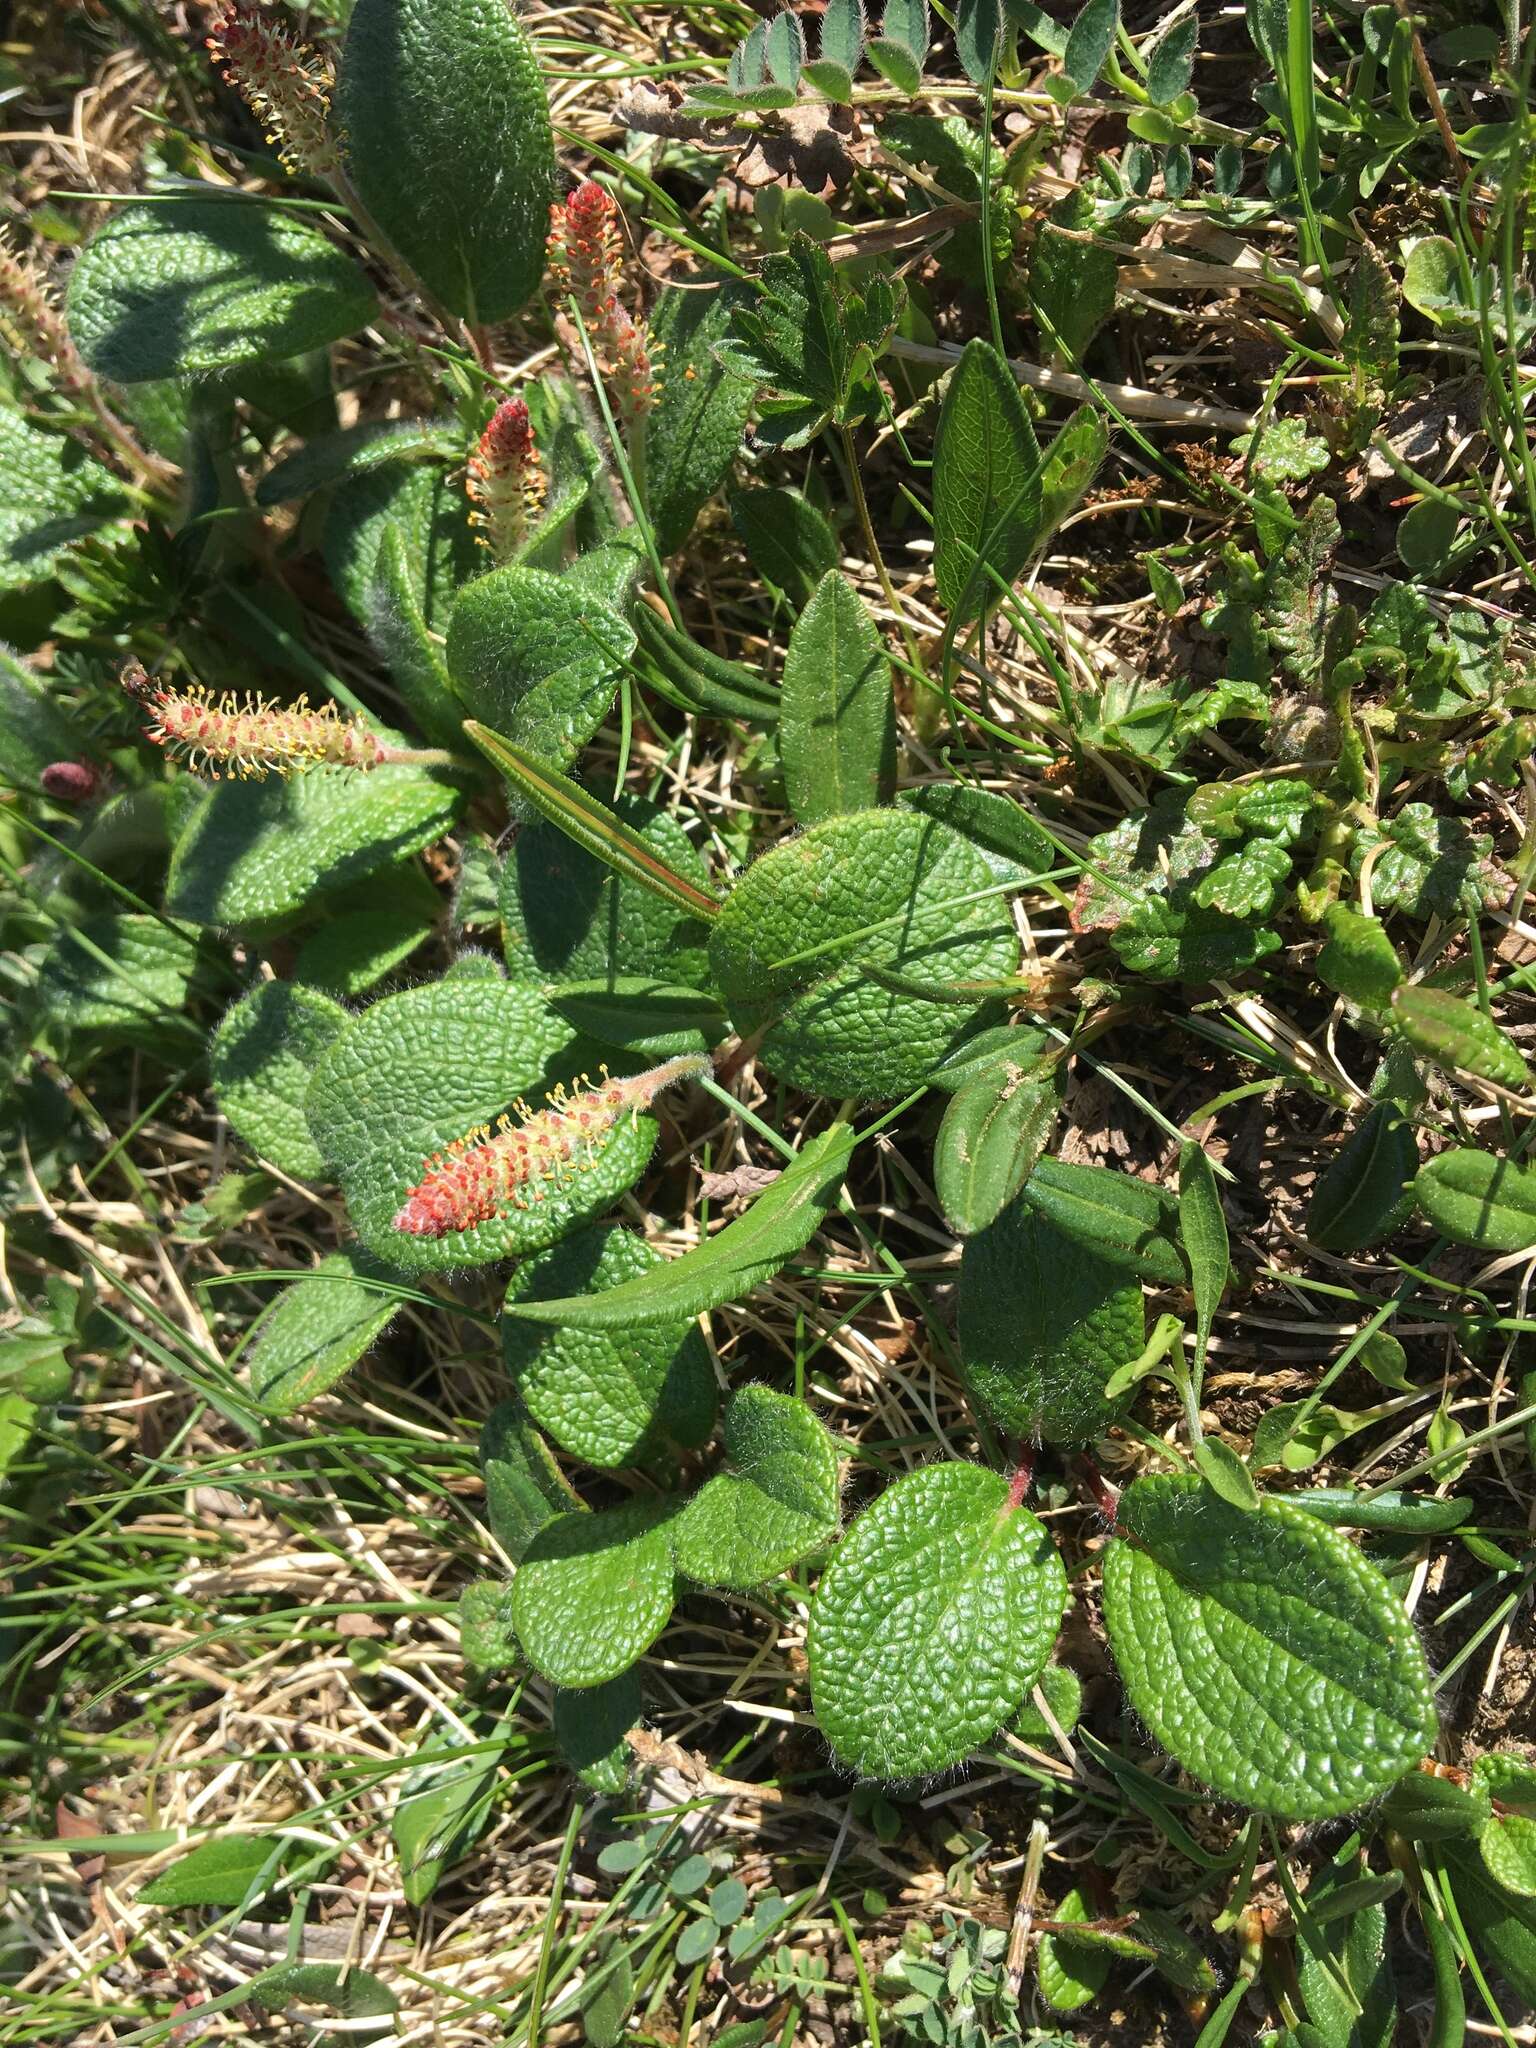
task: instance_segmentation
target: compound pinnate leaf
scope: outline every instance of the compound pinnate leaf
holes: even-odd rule
[[[337,82],[335,110],[349,179],[374,226],[446,311],[474,325],[500,322],[515,312],[537,289],[543,270],[555,165],[544,85],[527,31],[505,0],[358,0],[351,14]]]
[[[1536,1245],[1536,1170],[1471,1147],[1449,1149],[1418,1170],[1412,1189],[1420,1210],[1436,1230],[1453,1242],[1489,1252],[1512,1252]]]
[[[1354,1810],[1403,1776],[1434,1742],[1437,1727],[1430,1677],[1413,1627],[1392,1587],[1338,1531],[1272,1497],[1249,1513],[1220,1501],[1194,1476],[1137,1480],[1119,1502],[1120,1537],[1105,1559],[1104,1610],[1110,1641],[1135,1710],[1182,1767],[1226,1797],[1290,1819],[1318,1819]]]
[[[700,989],[708,984],[707,927],[701,919],[680,912],[680,906],[597,858],[547,819],[539,819],[520,832],[501,872],[500,904],[509,969],[516,977],[584,981],[653,974]],[[680,824],[669,814],[644,799],[624,793],[613,806],[615,818],[634,833],[669,870],[702,891],[709,891],[708,869]]]
[[[935,581],[954,625],[964,626],[999,595],[988,569],[1009,587],[1023,568],[1039,537],[1041,516],[1040,451],[1014,375],[995,346],[975,338],[968,343],[951,378],[941,412],[934,452]]]
[[[804,1146],[787,1169],[734,1222],[684,1256],[597,1295],[570,1296],[546,1302],[507,1304],[506,1313],[570,1329],[632,1331],[657,1323],[675,1323],[747,1295],[761,1281],[773,1275],[808,1242],[837,1196],[852,1154],[856,1135],[851,1126],[838,1122]]]
[[[73,540],[95,532],[128,510],[122,483],[67,436],[36,428],[10,403],[0,402],[0,589],[12,589],[47,580]],[[74,749],[67,738],[63,747],[44,756],[45,761],[67,755]],[[22,763],[13,755],[7,762],[8,775],[15,776]]]
[[[1066,1574],[1045,1530],[1025,1508],[1011,1506],[1006,1481],[978,1467],[948,1462],[913,1473],[893,1484],[853,1525],[834,1554],[812,1605],[808,1642],[811,1686],[818,1722],[840,1760],[865,1776],[898,1780],[944,1769],[962,1761],[1016,1709],[1046,1663],[1067,1603]]]
[[[665,1627],[675,1601],[671,1521],[678,1504],[675,1499],[642,1499],[597,1513],[562,1515],[542,1528],[527,1547],[513,1584],[513,1618],[525,1652],[536,1668],[560,1687],[592,1687],[618,1676],[643,1654]]]
[[[654,1146],[657,1126],[649,1116],[625,1117],[592,1147],[588,1160],[571,1173],[528,1184],[524,1206],[443,1236],[416,1236],[395,1227],[394,1219],[433,1157],[525,1099],[536,1109],[554,1084],[573,1081],[577,1068],[598,1064],[561,1018],[535,991],[506,985],[492,977],[456,978],[384,998],[356,1017],[320,1060],[305,1104],[312,1135],[339,1179],[352,1221],[364,1243],[393,1266],[408,1271],[462,1267],[540,1249],[611,1204],[640,1175]]]
[[[553,1700],[552,1721],[556,1744],[563,1761],[587,1787],[614,1797],[623,1792],[631,1774],[632,1753],[625,1738],[643,1717],[643,1698],[637,1674],[632,1668],[591,1689],[557,1689]]]
[[[1357,1252],[1391,1234],[1405,1218],[1413,1204],[1418,1155],[1413,1128],[1393,1102],[1377,1103],[1327,1168],[1318,1183],[1308,1211],[1307,1236],[1324,1249],[1342,1254]]]
[[[661,1435],[690,1447],[707,1439],[716,1413],[716,1383],[708,1349],[694,1321],[651,1325],[615,1340],[601,1332],[529,1323],[508,1316],[502,1323],[503,1356],[535,1421],[569,1454],[599,1468],[630,1464]],[[664,1263],[644,1240],[617,1226],[590,1226],[520,1265],[507,1291],[510,1304],[575,1294],[599,1294]]]
[[[894,1096],[921,1083],[927,1072],[979,1025],[995,1021],[996,1006],[933,1002],[880,985],[868,972],[871,966],[935,984],[992,980],[1013,972],[1019,955],[1016,935],[998,897],[983,893],[996,884],[988,860],[947,827],[903,808],[826,821],[760,858],[738,882],[715,925],[709,950],[716,978],[742,1035],[762,1030],[762,1062],[793,1086],[828,1095]]]
[[[1161,1286],[1183,1286],[1188,1278],[1177,1239],[1179,1209],[1169,1193],[1132,1175],[1107,1168],[1043,1158],[1023,1187],[1020,1200],[1062,1233],[1096,1255]]]
[[[737,453],[755,396],[753,384],[731,373],[715,356],[715,345],[723,341],[741,288],[729,286],[717,290],[675,289],[662,292],[651,317],[651,329],[662,371],[659,398],[646,426],[645,496],[660,553],[671,554],[684,544],[702,506],[722,484]]]
[[[966,1243],[960,1269],[959,1322],[961,1373],[968,1391],[1000,1431],[1026,1441],[1080,1444],[1103,1432],[1131,1397],[1107,1401],[1104,1386],[1114,1371],[1138,1357],[1146,1339],[1141,1284],[1121,1265],[1101,1258],[1016,1200],[990,1226]]]
[[[522,1402],[514,1399],[497,1404],[482,1427],[478,1450],[486,1491],[487,1515],[493,1535],[514,1563],[519,1562],[533,1536],[556,1516],[583,1509],[546,1443],[532,1424]]]
[[[572,589],[552,573],[511,564],[471,582],[453,607],[447,634],[447,659],[453,682],[467,710],[543,760],[561,768],[572,762],[606,716],[635,637],[618,613]]]
[[[889,800],[895,773],[895,718],[890,665],[879,632],[851,584],[834,568],[823,578],[791,633],[782,679],[779,740],[786,787],[794,814],[802,824],[872,808]]]
[[[265,1413],[282,1418],[293,1414],[308,1401],[336,1384],[379,1339],[400,1306],[389,1284],[389,1271],[363,1253],[338,1252],[325,1259],[314,1271],[288,1284],[254,1325],[247,1364],[251,1390]]]
[[[317,990],[282,981],[259,984],[227,1013],[214,1035],[209,1052],[210,1078],[224,1116],[255,1153],[297,1178],[315,1180],[324,1176],[326,1165],[310,1133],[303,1106],[316,1061],[350,1020],[342,1006]]]
[[[739,1388],[727,1407],[723,1433],[726,1453],[735,1470],[712,1477],[687,1503],[674,1524],[675,1557],[680,1572],[702,1584],[746,1590],[786,1569],[836,1535],[839,1517],[838,1455],[835,1440],[802,1401],[759,1385]]]
[[[361,269],[305,217],[243,196],[119,207],[80,255],[71,276],[66,307],[70,329],[84,359],[101,376],[128,385],[300,355],[355,331],[371,319],[377,300]]]
[[[167,908],[195,923],[250,931],[280,925],[324,895],[377,872],[426,846],[449,829],[461,802],[459,790],[439,771],[390,764],[363,775],[340,769],[317,769],[285,779],[221,782],[202,794],[173,850],[167,884]]]

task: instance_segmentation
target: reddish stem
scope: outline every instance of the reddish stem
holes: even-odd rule
[[[1117,1524],[1120,1490],[1110,1484],[1092,1458],[1084,1454],[1079,1462],[1087,1494],[1113,1531]]]
[[[1036,1459],[1035,1451],[1028,1447],[1021,1447],[1019,1459],[1010,1477],[1007,1505],[1010,1512],[1022,1506],[1032,1483]]]

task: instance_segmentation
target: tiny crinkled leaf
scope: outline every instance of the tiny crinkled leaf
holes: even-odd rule
[[[1413,1206],[1418,1154],[1413,1128],[1393,1103],[1378,1103],[1324,1170],[1313,1194],[1307,1217],[1307,1237],[1326,1250],[1345,1255],[1360,1251],[1386,1237],[1401,1224]]]
[[[259,984],[224,1015],[209,1048],[209,1074],[219,1106],[233,1128],[257,1154],[298,1179],[322,1179],[326,1163],[312,1139],[303,1105],[317,1059],[349,1021],[347,1012],[326,994],[294,983],[273,981]]]
[[[1082,1680],[1070,1666],[1050,1662],[1040,1674],[1028,1700],[1021,1706],[1008,1725],[1011,1731],[1025,1741],[1038,1745],[1053,1746],[1057,1739],[1041,1703],[1062,1733],[1068,1736],[1080,1717],[1083,1699]]]
[[[167,882],[167,908],[194,923],[250,931],[281,925],[321,897],[367,877],[430,844],[449,830],[461,803],[460,791],[438,770],[390,764],[366,773],[322,767],[287,778],[219,782],[200,796],[173,850]]]
[[[942,1119],[934,1150],[934,1184],[946,1221],[962,1238],[985,1229],[1013,1199],[1033,1169],[1056,1127],[1064,1090],[1064,1069],[1059,1065],[1037,1078],[1004,1060],[956,1089]]]
[[[779,750],[791,807],[798,821],[808,826],[830,817],[873,808],[889,801],[895,778],[895,720],[891,667],[879,632],[851,584],[834,568],[822,579],[791,633],[781,684]]]
[[[496,1795],[500,1756],[499,1742],[467,1739],[444,1721],[432,1720],[419,1745],[431,1758],[414,1764],[403,1775],[390,1826],[406,1902],[419,1906],[431,1897],[444,1870],[472,1846],[487,1824]]]
[[[501,1326],[505,1362],[532,1417],[568,1453],[598,1468],[630,1464],[663,1436],[690,1448],[706,1441],[714,1422],[717,1396],[713,1366],[703,1336],[694,1322],[649,1325],[614,1338],[602,1332],[544,1325],[505,1316]],[[507,1302],[525,1302],[574,1294],[598,1294],[663,1263],[644,1240],[617,1226],[589,1226],[520,1264],[508,1288]]]
[[[998,1006],[981,997],[958,1005],[926,1000],[876,982],[871,967],[930,984],[994,980],[1015,970],[1019,944],[986,858],[943,824],[900,807],[827,820],[762,856],[738,881],[712,931],[709,957],[738,1031],[762,1033],[762,1063],[790,1084],[818,1094],[893,1097],[921,1083],[927,1072],[974,1030],[997,1020]]]
[[[699,989],[708,987],[707,926],[698,918],[597,858],[550,821],[540,818],[520,831],[502,869],[500,903],[508,968],[517,979],[574,982],[649,975]],[[711,886],[706,865],[677,819],[644,799],[626,792],[615,800],[614,813],[671,871],[704,892]]]
[[[524,1099],[534,1105],[598,1060],[536,991],[506,985],[488,961],[489,974],[452,978],[383,998],[354,1019],[318,1062],[305,1105],[311,1133],[340,1182],[350,1216],[364,1244],[395,1267],[410,1271],[460,1268],[542,1248],[608,1206],[639,1177],[655,1144],[656,1124],[648,1115],[624,1116],[565,1169],[528,1182],[522,1208],[510,1201],[505,1213],[438,1236],[411,1234],[394,1222],[408,1196],[427,1176],[429,1162]]]
[[[348,177],[374,228],[447,312],[475,326],[498,323],[517,311],[538,287],[542,274],[556,167],[544,83],[528,32],[518,15],[499,0],[357,0],[350,15],[337,81],[335,112]]]
[[[1111,1644],[1134,1710],[1181,1765],[1226,1798],[1291,1819],[1320,1819],[1355,1810],[1405,1774],[1433,1744],[1437,1729],[1430,1678],[1418,1638],[1395,1590],[1346,1538],[1313,1517],[1270,1497],[1249,1513],[1218,1499],[1195,1476],[1136,1480],[1119,1501],[1120,1536],[1105,1559],[1104,1608]]]
[[[563,1515],[546,1524],[529,1543],[514,1581],[513,1616],[523,1648],[536,1669],[559,1686],[584,1688],[615,1678],[643,1655],[665,1626],[675,1603],[671,1521],[679,1503],[673,1498],[634,1499],[601,1512]]]
[[[253,1326],[246,1363],[252,1393],[265,1414],[285,1418],[340,1381],[378,1340],[399,1309],[399,1301],[390,1284],[393,1274],[365,1253],[341,1251],[328,1256],[314,1271],[288,1282]]]
[[[605,719],[636,637],[619,613],[571,587],[564,578],[513,563],[470,582],[454,606],[447,630],[447,661],[454,685],[468,712],[555,767],[567,767]]]
[[[1369,858],[1371,896],[1378,910],[1397,908],[1417,918],[1475,915],[1497,904],[1509,884],[1492,859],[1492,836],[1472,832],[1460,817],[1434,811],[1428,803],[1414,802],[1378,825],[1363,825],[1355,835],[1350,856],[1351,869],[1358,877]]]
[[[552,1711],[553,1732],[561,1758],[586,1787],[614,1798],[623,1792],[631,1775],[632,1753],[625,1737],[643,1718],[643,1699],[638,1676],[632,1668],[593,1688],[555,1690]]]
[[[809,1241],[838,1195],[856,1137],[850,1125],[838,1122],[803,1146],[792,1162],[735,1221],[685,1255],[596,1295],[579,1295],[548,1302],[507,1304],[507,1313],[572,1329],[630,1331],[657,1323],[676,1323],[743,1296],[777,1271]]]
[[[968,343],[949,381],[937,429],[934,453],[934,573],[940,596],[955,626],[963,626],[996,600],[997,587],[988,571],[994,572],[1006,589],[1017,578],[1039,539],[1041,509],[1040,450],[1012,370],[992,343],[976,338]]]
[[[129,508],[123,484],[70,437],[34,426],[12,403],[0,401],[0,590],[18,589],[48,579],[73,542],[122,518]],[[7,776],[14,776],[22,764],[14,755],[6,763]]]
[[[960,1372],[967,1390],[998,1430],[1022,1441],[1080,1444],[1103,1432],[1127,1403],[1105,1399],[1105,1386],[1113,1371],[1137,1358],[1146,1340],[1142,1287],[1123,1265],[1106,1260],[1015,1200],[989,1227],[967,1242],[961,1259],[959,1305]]]
[[[762,1386],[746,1385],[733,1393],[724,1418],[724,1448],[733,1470],[716,1474],[687,1502],[673,1525],[678,1570],[702,1584],[745,1590],[775,1575],[832,1539],[838,1528],[840,1487],[837,1446],[829,1432],[802,1401]]]
[[[1279,898],[1281,887],[1291,872],[1291,858],[1287,850],[1272,839],[1256,838],[1216,862],[1195,885],[1192,901],[1201,908],[1217,910],[1239,919],[1268,916]]]
[[[491,1412],[481,1429],[478,1453],[486,1491],[487,1516],[493,1535],[515,1565],[537,1531],[558,1515],[581,1510],[583,1505],[574,1493],[544,1439],[539,1435],[520,1400],[501,1401]]]
[[[1489,1795],[1494,1807],[1478,1838],[1481,1857],[1490,1876],[1506,1891],[1525,1899],[1536,1898],[1536,1768],[1523,1758],[1512,1754],[1486,1753],[1476,1759],[1472,1767],[1471,1790]]]
[[[1066,1573],[1046,1531],[1024,1507],[1011,1505],[1006,1481],[979,1467],[951,1461],[919,1470],[894,1483],[855,1521],[833,1555],[812,1605],[807,1646],[816,1719],[840,1761],[865,1776],[896,1781],[942,1770],[961,1762],[1017,1708],[1046,1663],[1066,1606]]]
[[[220,187],[221,197],[178,196],[173,203],[120,205],[80,253],[70,277],[66,306],[70,331],[86,363],[100,376],[123,385],[190,375],[304,354],[354,332],[373,316],[377,299],[361,269],[307,217]]]

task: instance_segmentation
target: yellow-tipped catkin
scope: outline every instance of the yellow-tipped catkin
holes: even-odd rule
[[[329,86],[326,74],[314,54],[295,45],[281,22],[268,10],[248,0],[228,0],[211,24],[206,44],[229,84],[241,94],[262,122],[270,140],[290,169],[318,178],[330,177],[337,168],[337,151],[328,129]]]
[[[303,696],[292,707],[249,695],[242,698],[228,692],[216,698],[199,685],[175,690],[152,680],[136,662],[123,673],[123,685],[146,711],[146,736],[214,781],[226,775],[258,779],[320,764],[368,771],[390,758],[386,745],[359,718],[342,714],[333,703],[313,708]]]

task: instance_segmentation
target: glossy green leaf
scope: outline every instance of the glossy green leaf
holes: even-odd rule
[[[1214,1173],[1204,1149],[1191,1141],[1181,1148],[1179,1163],[1178,1217],[1180,1238],[1188,1265],[1197,1318],[1197,1363],[1203,1363],[1214,1316],[1225,1292],[1229,1271],[1229,1237]]]
[[[1536,1169],[1470,1147],[1450,1148],[1420,1168],[1413,1183],[1413,1195],[1421,1211],[1435,1229],[1454,1243],[1493,1253],[1520,1251],[1536,1244]]]
[[[760,1385],[739,1387],[727,1405],[723,1433],[725,1451],[733,1470],[716,1474],[687,1502],[672,1527],[678,1570],[702,1584],[746,1590],[778,1574],[833,1538],[839,1523],[839,1462],[836,1441],[802,1401]]]
[[[934,1150],[934,1184],[946,1222],[963,1238],[985,1229],[1011,1202],[1035,1166],[1055,1130],[1063,1098],[1064,1070],[1060,1065],[1039,1078],[1030,1078],[1024,1068],[1005,1062],[973,1078],[953,1094],[941,1123]]]
[[[1413,1128],[1393,1103],[1378,1103],[1324,1170],[1313,1194],[1307,1217],[1307,1235],[1324,1249],[1342,1254],[1357,1252],[1391,1234],[1406,1217],[1413,1203],[1418,1154]]]
[[[591,1687],[616,1677],[643,1655],[668,1622],[675,1597],[670,1519],[678,1503],[651,1496],[596,1513],[564,1515],[547,1524],[531,1540],[514,1579],[513,1616],[524,1650],[537,1669],[560,1686]]]
[[[1408,1774],[1385,1793],[1380,1810],[1383,1823],[1414,1841],[1430,1842],[1469,1838],[1477,1834],[1491,1816],[1492,1808],[1488,1792],[1471,1781],[1465,1786],[1422,1770]]]
[[[1472,1004],[1443,990],[1421,985],[1403,985],[1391,997],[1391,1017],[1397,1029],[1413,1051],[1448,1070],[1468,1073],[1512,1089],[1523,1089],[1531,1078],[1523,1055],[1508,1035]]]
[[[1073,1164],[1042,1158],[1021,1192],[1021,1201],[1065,1235],[1100,1257],[1160,1286],[1187,1285],[1187,1269],[1177,1241],[1178,1213],[1176,1201],[1165,1191],[1130,1174],[1103,1167]]]
[[[287,982],[259,983],[226,1014],[214,1035],[209,1050],[209,1076],[224,1116],[255,1153],[299,1179],[323,1179],[326,1165],[311,1136],[303,1108],[316,1060],[350,1020],[341,1005],[318,991]]]
[[[401,1306],[389,1284],[389,1270],[363,1253],[339,1251],[322,1260],[317,1268],[283,1287],[252,1328],[246,1361],[251,1392],[265,1413],[285,1418],[340,1381],[378,1340]]]
[[[1319,1819],[1358,1808],[1402,1776],[1433,1744],[1437,1727],[1429,1676],[1415,1631],[1390,1585],[1341,1534],[1272,1496],[1247,1513],[1216,1499],[1198,1478],[1156,1478],[1135,1481],[1118,1504],[1121,1535],[1105,1558],[1104,1609],[1110,1641],[1134,1710],[1181,1765],[1226,1798],[1292,1819]]]
[[[1487,1873],[1505,1891],[1523,1899],[1536,1899],[1536,1768],[1521,1756],[1484,1752],[1472,1765],[1472,1791],[1488,1794],[1495,1809],[1479,1835],[1479,1848]]]
[[[533,1419],[569,1454],[599,1468],[633,1463],[663,1437],[689,1447],[705,1442],[713,1426],[717,1399],[713,1364],[702,1334],[693,1321],[650,1325],[615,1339],[599,1331],[532,1323],[507,1315],[502,1322],[503,1352],[509,1372]],[[519,1265],[508,1288],[507,1304],[535,1302],[579,1293],[593,1296],[663,1265],[644,1240],[617,1226],[589,1226]]]
[[[539,286],[556,168],[544,86],[530,39],[519,17],[499,0],[357,0],[351,12],[337,80],[334,111],[348,177],[371,226],[448,313],[475,326],[494,324],[514,314]]]
[[[1039,1705],[1041,1697],[1062,1733],[1069,1734],[1080,1717],[1083,1698],[1082,1681],[1070,1666],[1050,1662],[1041,1673],[1029,1698],[1008,1723],[1011,1731],[1025,1741],[1040,1746],[1053,1746],[1056,1738]]]
[[[761,857],[737,882],[714,929],[709,950],[715,977],[739,1032],[763,1032],[760,1056],[765,1066],[791,1084],[817,1094],[892,1097],[919,1084],[936,1063],[997,1011],[982,998],[956,1005],[929,1001],[879,985],[870,970],[940,986],[1009,975],[1018,961],[1017,940],[985,859],[945,826],[900,808],[825,821]]]
[[[414,1236],[394,1228],[394,1217],[434,1156],[525,1100],[537,1108],[555,1082],[568,1083],[597,1063],[563,1020],[535,991],[505,985],[492,969],[490,977],[454,977],[382,999],[356,1017],[320,1060],[305,1104],[311,1132],[339,1179],[351,1219],[365,1245],[403,1271],[449,1270],[536,1250],[559,1239],[577,1223],[603,1212],[641,1174],[655,1145],[657,1127],[651,1116],[623,1117],[570,1176],[528,1188],[528,1205],[438,1238]]]
[[[69,437],[33,424],[11,403],[0,400],[0,592],[46,581],[68,554],[71,543],[123,518],[130,506],[121,481]],[[79,747],[67,742],[36,763],[78,755]],[[3,768],[8,779],[23,771],[23,759],[12,755]]]
[[[376,305],[373,289],[353,261],[305,215],[226,191],[224,196],[179,198],[172,204],[119,205],[77,258],[68,286],[67,315],[71,333],[86,362],[100,376],[124,385],[226,369],[237,365],[298,356],[354,332],[372,318]]]
[[[449,830],[462,802],[458,788],[439,770],[392,764],[363,774],[341,769],[320,769],[287,778],[219,782],[200,796],[173,850],[167,884],[167,908],[196,924],[256,931],[289,921],[321,897],[378,872],[436,840]]]
[[[583,1508],[548,1447],[533,1426],[520,1400],[499,1402],[487,1418],[480,1435],[479,1457],[485,1483],[487,1516],[493,1535],[514,1564],[520,1561],[534,1535],[557,1516]]]
[[[207,1906],[232,1910],[255,1900],[275,1876],[287,1844],[275,1836],[230,1835],[197,1844],[137,1892],[137,1900],[144,1905],[172,1908]]]
[[[444,1723],[433,1721],[423,1737],[421,1747],[434,1753],[431,1760],[409,1767],[402,1779],[390,1826],[406,1902],[419,1906],[432,1896],[444,1871],[475,1843],[490,1818],[498,1786],[499,1750],[482,1743],[471,1748]],[[440,1751],[463,1746],[465,1754],[441,1756]]]
[[[833,569],[819,585],[792,631],[782,677],[779,746],[790,804],[799,823],[808,825],[889,802],[895,775],[895,719],[891,669],[879,631],[850,583]]]
[[[1083,1443],[1106,1430],[1127,1403],[1105,1399],[1105,1384],[1116,1369],[1136,1358],[1146,1342],[1142,1287],[1120,1264],[1107,1261],[1017,1201],[964,1247],[960,1271],[959,1328],[961,1373],[968,1391],[999,1431],[1021,1442]]]
[[[1376,1015],[1386,1009],[1405,976],[1397,950],[1378,919],[1365,916],[1345,904],[1331,905],[1323,918],[1326,941],[1319,954],[1316,969],[1319,979],[1361,1009]]]
[[[1019,1704],[1046,1663],[1066,1606],[1066,1574],[1045,1530],[1026,1509],[1010,1505],[1006,1481],[976,1466],[944,1462],[912,1473],[890,1486],[854,1523],[832,1557],[812,1605],[808,1639],[811,1689],[818,1723],[840,1761],[865,1776],[898,1780],[945,1769],[964,1760]]]
[[[1007,587],[1015,581],[1038,541],[1041,523],[1040,451],[1012,370],[991,343],[972,338],[952,374],[941,411],[934,451],[934,575],[942,601],[956,627],[965,625],[993,602],[997,591],[989,570]]]
[[[1101,1949],[1064,1940],[1051,1932],[1039,1936],[1036,1952],[1036,1967],[1040,1993],[1048,2005],[1058,2012],[1073,2012],[1090,2003],[1103,1989],[1112,1966],[1111,1954]],[[1062,1922],[1086,1922],[1098,1917],[1081,1892],[1073,1888],[1051,1911],[1049,1918]]]
[[[551,821],[578,846],[622,876],[659,895],[685,914],[709,917],[719,913],[719,901],[708,891],[679,874],[612,810],[555,769],[472,719],[465,722],[465,732],[538,813]]]
[[[851,1127],[838,1122],[803,1146],[792,1163],[735,1221],[682,1257],[594,1296],[574,1296],[544,1303],[509,1305],[506,1313],[571,1329],[629,1331],[657,1323],[675,1323],[744,1296],[763,1280],[772,1276],[809,1241],[837,1196],[851,1156],[855,1135]]]

